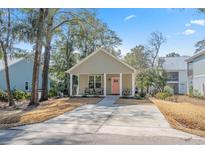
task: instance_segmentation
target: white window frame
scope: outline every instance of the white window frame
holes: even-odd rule
[[[102,85],[98,88],[103,88],[102,83],[102,75],[95,75],[95,85],[94,83],[95,87],[95,89],[96,87],[97,89],[96,84],[99,83]],[[96,78],[96,77],[100,77],[100,82],[98,81],[97,83]]]
[[[94,78],[94,89],[96,89],[96,76],[100,76],[100,80],[101,78],[100,82],[97,83],[101,83],[101,87],[99,88],[103,88],[103,84],[102,86],[103,82],[102,79],[102,75],[88,75],[88,89],[89,87],[89,80],[90,76],[93,76]]]
[[[93,75],[89,75],[88,78],[88,88],[91,88],[89,87],[90,83],[89,85],[90,81],[90,79],[89,81],[90,77],[93,77],[94,79],[94,87],[92,88],[95,88],[95,76]]]

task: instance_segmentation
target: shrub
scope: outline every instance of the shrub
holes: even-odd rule
[[[57,90],[53,88],[49,90],[49,92],[48,96],[51,98],[52,97],[56,97],[57,95]]]
[[[174,91],[171,87],[167,86],[165,86],[164,91],[165,92],[171,94],[169,95],[174,95]]]
[[[198,90],[194,89],[193,90],[193,86],[190,86],[189,89],[189,96],[201,99],[204,99],[204,97]]]
[[[172,96],[170,93],[166,92],[158,92],[155,96],[156,98],[164,100],[168,97]]]
[[[189,86],[189,95],[192,96],[193,96],[193,86]]]
[[[27,99],[27,100],[31,98],[31,93],[25,92],[25,99]]]
[[[197,90],[193,90],[193,96],[197,98],[203,99],[204,98],[202,94]]]
[[[123,96],[127,96],[131,95],[131,90],[130,89],[126,89],[124,90],[123,91]]]
[[[26,92],[25,92],[21,90],[15,90],[14,89],[13,94],[14,99],[18,100],[22,100],[26,99]]]
[[[146,95],[146,93],[144,92],[140,92],[139,95],[140,97],[144,98]]]
[[[0,91],[0,101],[4,101],[4,102],[8,101],[8,94],[5,92],[1,90]]]

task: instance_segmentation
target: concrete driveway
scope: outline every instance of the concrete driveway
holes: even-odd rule
[[[0,144],[205,144],[205,139],[200,137],[172,129],[158,109],[153,104],[145,105],[130,105],[118,106],[113,103],[119,98],[115,96],[110,96],[103,99],[102,101],[95,105],[88,105],[82,106],[72,111],[42,123],[24,126],[17,127],[5,130],[0,130]]]

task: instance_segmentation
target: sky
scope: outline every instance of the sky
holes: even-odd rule
[[[167,39],[166,43],[162,45],[159,55],[164,57],[168,53],[172,52],[176,52],[182,55],[187,55],[192,56],[196,48],[194,46],[196,42],[205,38],[205,14],[201,14],[195,9],[122,9],[115,8],[111,9],[97,9],[97,15],[103,22],[107,23],[108,27],[116,32],[117,35],[121,38],[123,42],[121,46],[119,47],[122,51],[122,55],[124,55],[137,45],[141,44],[146,45],[150,36],[150,33],[157,31],[162,32]]]

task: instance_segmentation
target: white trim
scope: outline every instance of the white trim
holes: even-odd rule
[[[79,84],[80,80],[80,75],[78,74],[77,76],[78,80],[77,91],[77,95],[79,95],[79,86],[80,82]]]
[[[74,75],[70,74],[70,95],[71,97],[73,93],[72,92],[72,86],[73,88],[72,84],[73,86],[72,80],[73,76]]]
[[[194,59],[199,57],[200,56],[204,55],[205,54],[205,50],[203,51],[202,51],[196,54],[189,58],[184,61],[188,62],[192,62]]]
[[[198,78],[205,77],[205,74],[202,74],[198,75],[194,75],[193,78]]]
[[[179,81],[165,81],[168,83],[179,83]]]
[[[104,73],[104,96],[106,96],[106,73]]]
[[[94,88],[96,88],[96,76],[100,76],[101,78],[101,89],[102,87],[102,76],[104,75],[100,74],[91,74],[89,75],[88,76],[88,89],[89,87],[89,78],[90,76],[94,76]]]
[[[67,74],[67,81],[68,79],[67,86],[67,90],[69,91],[67,91],[69,95],[70,93],[70,85],[69,74]]]
[[[135,75],[136,74],[132,73],[132,94],[133,98],[135,94]]]
[[[132,67],[119,59],[114,56],[110,53],[105,50],[105,49],[100,48],[98,49],[86,57],[77,64],[72,67],[68,70],[67,69],[66,73],[69,73],[77,67],[86,61],[93,56],[99,52],[103,52],[108,55],[112,57],[114,59],[127,67],[135,72],[137,71]]]
[[[122,73],[120,73],[120,96],[122,96]]]
[[[187,71],[187,69],[165,69],[166,72],[176,72]]]

